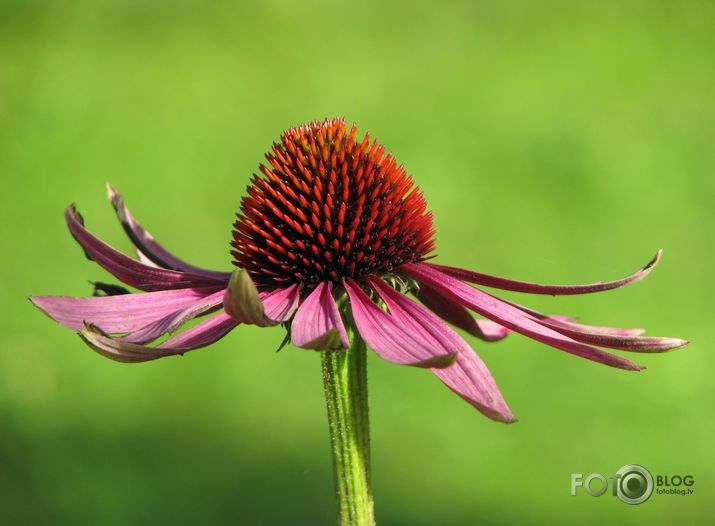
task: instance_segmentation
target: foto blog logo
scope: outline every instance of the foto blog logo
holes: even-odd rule
[[[595,497],[599,497],[605,494],[611,485],[611,495],[617,497],[626,504],[635,505],[640,504],[648,500],[656,489],[658,495],[689,495],[693,494],[694,477],[690,475],[681,476],[677,475],[658,475],[655,479],[648,469],[641,465],[635,464],[628,464],[619,469],[616,473],[611,473],[606,477],[598,473],[591,473],[585,477],[580,473],[571,473],[571,495],[576,496],[579,489],[583,488],[588,495]]]

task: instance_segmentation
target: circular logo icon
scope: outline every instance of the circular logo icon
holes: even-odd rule
[[[621,477],[616,481],[617,486],[616,491],[619,499],[628,504],[634,505],[644,503],[651,495],[654,488],[653,478],[650,472],[643,466],[636,464],[630,464],[622,467],[617,473]]]

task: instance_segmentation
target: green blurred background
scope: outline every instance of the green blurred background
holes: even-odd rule
[[[64,227],[62,209],[76,201],[90,228],[121,249],[129,248],[106,200],[104,183],[111,180],[123,193],[134,213],[167,246],[193,262],[228,270],[230,226],[249,177],[282,129],[313,119],[341,115],[377,136],[414,175],[435,214],[440,262],[526,280],[571,283],[620,277],[644,264],[660,246],[666,250],[661,266],[645,281],[620,291],[582,298],[521,297],[521,301],[550,313],[577,314],[587,323],[648,327],[651,334],[689,338],[690,348],[667,355],[633,357],[649,369],[639,374],[600,367],[516,335],[493,345],[469,339],[491,369],[520,422],[512,426],[493,424],[457,398],[426,371],[397,367],[370,356],[374,489],[381,525],[556,524],[660,524],[706,522],[715,512],[713,301],[715,162],[715,4],[711,2],[324,2],[145,2],[137,1],[0,2],[0,266],[0,524],[84,525],[170,524],[331,524],[334,520],[330,458],[318,355],[292,348],[276,355],[282,331],[242,327],[211,348],[180,357],[132,367],[102,359],[83,346],[77,336],[46,319],[25,300],[30,293],[89,295],[89,281],[109,276],[84,258]],[[694,475],[694,496],[654,496],[642,506],[628,506],[611,497],[568,496],[571,472],[610,474],[625,463],[642,463],[657,474]]]

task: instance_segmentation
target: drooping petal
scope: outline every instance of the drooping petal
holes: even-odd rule
[[[541,322],[549,326],[556,327],[561,327],[580,332],[588,332],[594,334],[628,337],[632,337],[639,336],[645,333],[645,329],[641,328],[620,328],[590,325],[577,323],[570,318],[559,316],[541,315],[535,317]],[[530,309],[523,309],[520,306],[513,304],[528,314],[531,314]]]
[[[530,317],[542,325],[550,328],[575,340],[603,347],[633,352],[654,353],[666,352],[687,345],[689,341],[679,338],[641,336],[643,329],[627,329],[593,326],[574,323],[564,317],[547,316],[527,308],[509,302],[505,302],[517,307]]]
[[[142,293],[83,298],[55,296],[30,296],[30,301],[57,322],[73,330],[78,331],[84,329],[84,321],[90,320],[108,333],[122,333],[131,332],[187,306],[217,291],[219,287],[209,287],[180,289]]]
[[[687,345],[688,341],[683,339],[668,337],[628,336],[619,336],[613,335],[595,334],[582,331],[577,331],[550,323],[548,319],[539,323],[551,328],[577,341],[608,348],[633,352],[650,353],[660,353],[676,349]]]
[[[152,291],[171,289],[189,288],[218,285],[217,281],[188,273],[148,266],[125,255],[100,240],[85,228],[81,216],[72,204],[66,211],[65,216],[71,234],[84,250],[86,255],[124,283],[141,290]]]
[[[601,326],[588,325],[577,323],[572,320],[553,316],[544,316],[550,323],[555,325],[557,324],[567,328],[571,328],[575,330],[590,332],[596,334],[623,336],[639,336],[646,332],[644,328],[617,328]]]
[[[226,312],[239,322],[247,324],[252,324],[263,327],[273,326],[289,319],[297,308],[300,300],[298,285],[294,284],[285,288],[259,293],[248,272],[244,269],[237,268],[232,274],[230,281],[223,300]]]
[[[177,349],[192,350],[207,346],[221,339],[229,332],[240,324],[224,312],[220,312],[195,326],[174,336],[157,347],[164,349]]]
[[[116,361],[130,363],[144,362],[175,355],[207,346],[219,340],[239,324],[238,322],[223,312],[221,312],[180,334],[155,347],[119,341],[108,336],[95,326],[89,324],[78,334],[88,346],[100,354]]]
[[[578,341],[609,348],[634,352],[655,353],[664,352],[682,347],[688,344],[688,340],[668,337],[640,337],[646,330],[641,328],[617,328],[588,325],[576,323],[570,318],[565,316],[549,316],[534,310],[512,302],[505,301],[540,323]]]
[[[415,331],[442,348],[447,352],[456,351],[457,356],[454,364],[446,368],[432,370],[449,388],[489,418],[499,421],[509,423],[515,420],[487,367],[463,339],[435,314],[393,289],[380,279],[374,276],[369,278],[370,283],[387,305],[393,317],[411,331]]]
[[[456,357],[456,349],[445,353],[444,349],[418,334],[408,331],[390,315],[378,307],[353,280],[344,280],[343,283],[350,300],[353,319],[361,336],[370,348],[379,354],[383,359],[398,364],[429,368],[435,367],[439,368],[451,366]]]
[[[428,263],[425,264],[457,279],[488,287],[533,294],[560,295],[574,295],[592,293],[610,290],[630,284],[645,278],[657,264],[663,251],[659,250],[654,257],[645,267],[622,279],[608,282],[599,282],[582,285],[544,285],[508,279],[458,268]]]
[[[558,326],[577,331],[597,334],[619,336],[639,336],[646,332],[644,328],[617,328],[600,326],[588,325],[576,323],[572,317],[562,316],[547,315],[510,301],[501,300],[517,308],[532,317],[540,321],[548,322],[548,326]]]
[[[336,350],[349,348],[350,344],[338,307],[332,295],[332,282],[323,282],[318,284],[308,297],[301,303],[291,323],[291,340],[294,345],[307,349],[322,350]]]
[[[493,320],[497,323],[546,344],[584,358],[614,367],[630,370],[641,370],[643,367],[594,347],[574,340],[554,330],[540,324],[515,307],[466,284],[451,276],[440,271],[432,266],[422,263],[417,264],[407,263],[400,266],[400,271],[426,284],[448,297],[474,311]]]
[[[417,296],[419,300],[433,312],[441,318],[451,324],[466,331],[474,336],[486,341],[497,341],[506,337],[510,331],[506,328],[490,320],[477,320],[461,305],[447,298],[434,289],[424,284],[421,285]]]
[[[175,256],[160,245],[149,232],[144,229],[135,219],[126,206],[123,198],[110,183],[107,183],[108,196],[123,228],[137,249],[140,260],[146,259],[152,262],[153,266],[190,273],[194,275],[224,283],[228,281],[231,274],[227,272],[220,272],[208,270],[192,265]]]
[[[190,320],[216,310],[222,304],[225,291],[221,290],[210,295],[200,299],[191,304],[145,326],[138,330],[118,339],[120,341],[144,344],[151,342],[159,338],[164,334],[173,332]],[[98,325],[100,329],[105,330],[95,320],[86,319],[94,325]]]

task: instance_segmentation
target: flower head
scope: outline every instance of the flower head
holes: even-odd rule
[[[432,217],[426,210],[426,202],[402,166],[375,141],[371,143],[367,134],[360,143],[356,139],[357,129],[354,125],[348,130],[344,120],[320,121],[287,130],[267,156],[269,166],[260,166],[263,177],[255,175],[234,227],[233,253],[235,266],[246,269],[259,287],[281,287],[295,282],[310,290],[324,281],[339,285],[344,278],[363,282],[369,275],[384,275],[392,272],[402,264],[422,260],[434,247]]]
[[[87,298],[32,296],[31,301],[60,323],[76,331],[89,346],[104,356],[124,362],[141,362],[182,353],[212,344],[242,323],[267,326],[284,325],[294,346],[322,351],[339,351],[350,346],[347,324],[381,357],[394,363],[431,369],[447,386],[488,417],[503,422],[515,421],[486,366],[450,324],[486,341],[500,340],[513,331],[572,354],[621,369],[638,370],[642,367],[601,348],[641,352],[660,352],[686,345],[686,340],[642,336],[643,330],[582,325],[565,316],[549,316],[496,297],[472,285],[535,294],[562,295],[584,294],[614,289],[642,279],[653,269],[661,254],[635,273],[617,281],[570,286],[532,284],[427,262],[434,245],[432,218],[422,195],[401,165],[368,135],[358,141],[356,127],[338,119],[315,122],[286,131],[267,156],[268,164],[252,179],[233,230],[233,272],[209,271],[187,263],[167,251],[138,223],[126,207],[122,196],[109,186],[109,197],[122,225],[135,246],[137,259],[122,254],[89,233],[73,204],[65,213],[69,230],[91,260],[140,293],[103,295]],[[203,322],[176,334],[188,320],[205,316]],[[122,288],[100,287],[103,291],[122,292]],[[173,336],[157,344],[166,333]],[[485,318],[476,320],[471,311]]]

